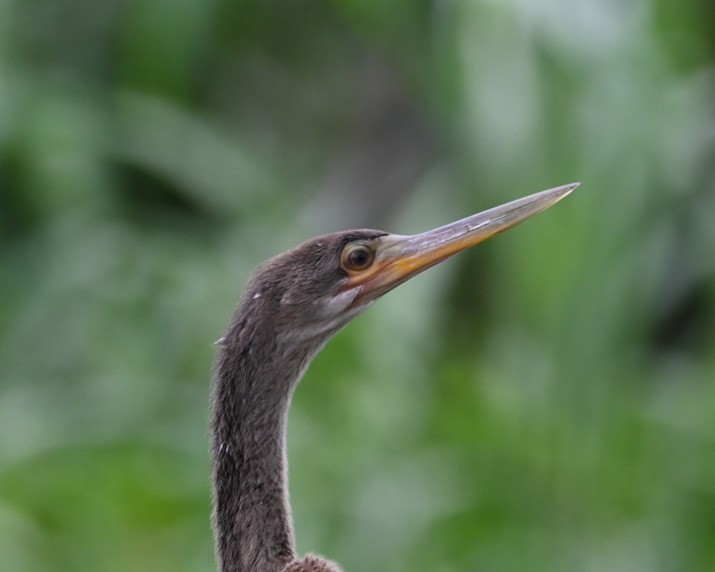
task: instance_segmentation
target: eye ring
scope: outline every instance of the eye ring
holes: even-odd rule
[[[349,272],[356,272],[363,271],[370,267],[374,261],[375,255],[374,249],[363,243],[354,243],[346,245],[341,254],[340,262],[343,269]]]

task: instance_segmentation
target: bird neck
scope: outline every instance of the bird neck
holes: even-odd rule
[[[314,352],[308,348],[285,350],[274,332],[256,330],[255,321],[242,320],[239,313],[222,341],[216,364],[213,401],[213,469],[214,521],[217,554],[222,572],[271,571],[279,570],[295,557],[295,543],[287,487],[286,428],[288,411],[293,391]]]

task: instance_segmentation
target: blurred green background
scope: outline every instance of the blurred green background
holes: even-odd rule
[[[425,274],[390,294],[327,345],[296,392],[290,423],[291,488],[299,548],[337,559],[349,571],[715,571],[715,3],[711,0],[296,1],[234,0],[1,0],[0,9],[0,571],[215,571],[209,516],[208,399],[214,340],[221,335],[252,266],[318,233],[366,225],[404,234],[421,231],[545,188],[580,180],[583,186],[565,201],[522,226]]]

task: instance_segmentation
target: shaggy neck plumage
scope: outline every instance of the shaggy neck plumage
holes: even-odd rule
[[[314,344],[301,344],[288,350],[274,331],[264,325],[269,322],[240,309],[222,341],[215,370],[213,405],[213,468],[214,522],[217,554],[222,572],[278,571],[295,557],[295,544],[287,488],[286,438],[287,415],[293,391],[310,359],[317,350]]]

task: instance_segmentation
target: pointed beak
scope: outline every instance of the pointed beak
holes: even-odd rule
[[[406,236],[389,234],[378,238],[374,262],[370,269],[355,275],[349,279],[348,288],[361,288],[355,302],[359,304],[371,301],[421,272],[458,252],[482,242],[495,235],[511,228],[551,206],[572,192],[581,183],[573,183],[530,195],[432,230],[414,235]]]

